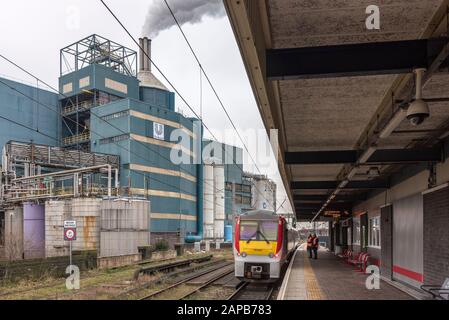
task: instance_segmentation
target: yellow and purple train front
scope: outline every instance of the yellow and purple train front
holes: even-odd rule
[[[255,210],[236,218],[234,240],[235,276],[244,281],[252,281],[269,282],[276,281],[280,276],[282,268],[286,261],[289,252],[296,247],[296,233],[288,228],[287,222],[284,218],[269,211],[261,210]]]

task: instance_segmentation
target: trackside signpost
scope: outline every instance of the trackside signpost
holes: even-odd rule
[[[69,241],[70,255],[70,265],[72,265],[72,241],[75,241],[76,239],[76,221],[71,220],[67,220],[65,221],[64,222],[64,239],[65,241]]]

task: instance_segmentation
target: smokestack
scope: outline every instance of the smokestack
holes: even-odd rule
[[[143,38],[139,38],[139,42],[141,49],[138,51],[140,51],[139,55],[140,65],[140,71],[151,71],[151,39],[145,37]]]
[[[151,41],[148,37],[139,38],[139,43],[140,47],[139,52],[139,67],[138,78],[140,82],[141,87],[157,88],[159,89],[168,91],[168,89],[152,74],[151,69]]]

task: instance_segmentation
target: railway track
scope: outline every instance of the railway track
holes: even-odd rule
[[[187,267],[194,263],[201,263],[209,261],[212,259],[212,255],[207,255],[207,256],[177,261],[170,263],[166,263],[144,267],[136,270],[133,277],[134,281],[138,279],[141,274],[152,275],[159,272],[168,272],[173,270],[179,268]]]
[[[234,272],[233,263],[227,262],[223,262],[223,263],[207,268],[196,273],[192,275],[187,276],[176,282],[164,288],[143,297],[138,300],[149,300],[154,299],[182,285],[204,276],[211,274],[209,278],[197,286],[195,285],[193,289],[189,290],[185,293],[178,297],[179,300],[186,299],[192,296],[221,278],[225,277]]]
[[[136,287],[126,290],[120,293],[116,298],[120,299],[133,294],[137,294],[142,291],[148,289],[154,285],[158,285],[166,281],[168,282],[172,279],[177,277],[181,277],[186,274],[200,271],[207,268],[215,265],[218,263],[222,263],[226,260],[222,259],[200,263],[186,268],[182,268],[178,270],[165,273],[157,278],[145,282],[141,284]]]
[[[136,269],[133,276],[134,281],[138,280],[139,276],[143,274],[152,275],[159,273],[166,273],[170,275],[183,273],[196,270],[204,265],[210,265],[207,263],[212,259],[212,255],[203,256],[194,258],[178,260],[174,259],[169,259],[163,260],[159,263],[152,261],[145,261],[137,263],[140,268]],[[24,289],[5,291],[7,292],[0,292],[0,299],[12,295],[16,295],[22,293],[26,293],[32,290],[37,290],[50,288],[60,286],[61,284],[61,279],[58,279],[51,283],[43,285],[39,285]],[[85,276],[81,279],[84,281],[94,279],[100,275],[92,275],[90,276]],[[131,266],[112,268],[110,270],[121,272],[121,270],[125,271],[127,267],[133,267]],[[123,292],[126,293],[130,292],[136,289],[133,289]],[[178,271],[170,273],[169,272],[174,270],[179,269]],[[221,261],[221,260],[212,262],[215,263]],[[197,265],[202,263],[203,265]],[[191,265],[196,265],[192,267]],[[118,295],[122,296],[123,294]]]
[[[227,300],[270,300],[274,291],[276,287],[276,284],[255,284],[246,282],[242,282],[242,283],[232,295],[227,298]]]

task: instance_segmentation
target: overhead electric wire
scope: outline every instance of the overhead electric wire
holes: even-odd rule
[[[55,142],[59,142],[60,141],[56,138],[42,132],[37,129],[34,128],[18,122],[14,120],[12,120],[1,115],[0,114],[0,119],[3,119],[8,121],[14,124],[25,128],[31,131],[34,131],[46,137],[51,138],[51,139],[57,141]]]
[[[101,0],[103,4],[132,39],[134,43],[138,46],[147,57],[154,66],[161,74],[164,78],[183,101],[194,114],[197,118],[201,119],[192,107],[188,103],[185,99],[171,82],[148,55],[140,46],[121,22],[108,6]],[[69,97],[67,96],[44,81],[34,75],[10,59],[0,54],[0,58],[1,57],[21,70],[42,83],[67,99]],[[93,113],[90,114],[96,117],[102,121],[108,123],[112,127],[118,130],[124,134],[129,134],[122,130],[108,121],[100,117]],[[145,148],[158,154],[165,159],[169,160],[156,151],[150,148],[145,144],[130,137],[130,139],[137,142],[145,147]],[[63,118],[68,120],[80,126],[80,123],[60,113]],[[216,141],[217,139],[211,131],[203,121],[202,123]],[[147,175],[135,170],[130,170],[147,177]],[[257,191],[261,194],[264,199],[268,201],[260,191],[257,187],[255,187]],[[162,183],[167,184],[154,178],[151,179]],[[125,148],[125,150],[132,153],[131,151]],[[101,135],[97,133],[100,137],[105,138]],[[177,188],[176,186],[169,185],[169,186]],[[207,184],[207,181],[203,180],[203,182]],[[232,158],[235,164],[234,157]],[[94,131],[90,130],[91,132],[95,133]],[[117,144],[119,147],[123,147]]]
[[[101,2],[114,18],[116,20],[129,36],[131,39],[135,44],[145,55],[156,69],[162,76],[167,82],[170,86],[181,99],[185,104],[198,119],[201,119],[199,115],[197,113],[190,105],[173,84],[162,71],[154,61],[148,54],[140,45],[134,38],[128,30],[119,19],[115,14],[103,0],[100,0]],[[209,128],[203,123],[204,126],[215,140],[218,141],[218,140]]]
[[[197,113],[180,93],[173,84],[162,71],[154,62],[154,61],[148,54],[140,45],[134,38],[127,28],[124,25],[121,21],[103,0],[100,1],[113,17],[124,30],[135,44],[153,65],[156,69],[163,77],[172,88],[175,92],[198,119],[201,119],[202,123],[207,130],[216,141],[219,141]],[[255,185],[256,189],[262,196],[266,201],[270,202],[260,191]],[[234,158],[232,155],[233,162],[237,165],[234,160]],[[256,168],[258,166],[255,163]],[[259,172],[261,171],[257,168]],[[252,158],[250,154],[248,153],[250,156]],[[243,168],[242,171],[243,173]]]
[[[225,113],[233,128],[237,134],[244,147],[254,164],[259,173],[261,174],[261,172],[257,165],[257,164],[251,155],[245,143],[237,129],[234,123],[222,101],[211,81],[209,77],[203,67],[198,57],[188,39],[183,30],[174,13],[166,0],[164,0],[165,3],[181,33],[191,51],[199,66],[206,79],[210,86],[220,105]]]
[[[65,98],[71,98],[66,95],[54,87],[39,78],[10,59],[6,57],[0,53],[0,57],[35,79]],[[144,143],[135,139],[130,136],[130,140],[134,141],[141,145],[148,150],[155,153],[160,156],[167,161],[172,161],[166,157],[159,152],[151,148]],[[121,129],[105,119],[96,115],[95,113],[90,113],[91,115],[108,124],[113,128],[117,130],[122,134],[129,134],[126,132]],[[81,125],[80,123],[74,120],[69,117],[65,116],[61,113],[59,113],[62,117],[69,120],[77,125]],[[182,166],[179,171],[184,171],[184,173],[191,174],[187,170],[183,170]],[[204,183],[211,185],[211,184],[203,179]],[[15,90],[14,87],[10,89]],[[213,186],[215,189],[217,187]],[[149,159],[145,159],[146,161]]]
[[[169,4],[167,0],[164,1],[167,7],[177,26],[180,31],[190,50],[198,64],[201,71],[204,75],[215,96],[237,135],[244,147],[249,156],[253,162],[255,167],[260,174],[262,174],[256,162],[249,151],[249,149],[238,131],[236,126],[229,113],[213,84],[208,75],[204,69],[196,53],[186,35],[174,13]],[[285,209],[282,202],[281,207]],[[266,197],[265,200],[270,201]]]
[[[0,78],[0,83],[12,90],[18,93],[28,99],[46,108],[53,112],[54,112],[63,117],[65,117],[78,125],[81,124],[70,118],[68,118],[61,113],[55,110],[51,106],[41,103],[43,102],[38,101],[32,97],[13,87],[4,82]],[[150,181],[153,180],[163,184],[169,187],[175,188],[175,189],[179,188],[180,193],[187,191],[180,188],[182,187],[169,184],[163,181],[153,177]],[[115,142],[112,143],[116,145],[126,151],[146,161],[148,160],[133,152],[125,147]],[[148,178],[148,175],[134,169],[128,169],[134,172],[144,177],[144,178]],[[96,134],[102,138],[108,138],[96,132],[91,130],[91,132]],[[3,119],[15,123],[15,121],[2,116],[0,116]],[[28,127],[26,128],[39,133],[40,132],[33,128]],[[187,193],[183,193],[190,196],[194,196],[193,194]],[[60,140],[54,139],[58,142]],[[218,206],[225,207],[220,205]]]

